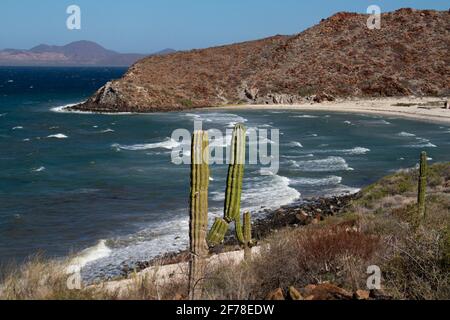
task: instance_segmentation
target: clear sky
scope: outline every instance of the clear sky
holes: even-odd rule
[[[306,1],[298,0],[68,0],[0,0],[0,49],[9,48],[27,49],[42,43],[60,45],[79,40],[93,40],[108,48],[122,52],[150,53],[166,48],[172,48],[180,50],[226,44],[265,37],[277,34],[295,34],[317,23],[321,20],[339,11],[365,12],[368,6],[374,4],[379,5],[383,12],[390,11],[403,7],[411,7],[419,9],[430,9],[449,10],[450,0],[310,0]],[[66,26],[66,8],[74,3],[81,8],[81,30],[68,30]]]

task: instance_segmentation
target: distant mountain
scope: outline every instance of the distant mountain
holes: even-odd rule
[[[29,50],[6,49],[0,51],[0,65],[34,66],[40,65],[47,66],[129,66],[141,59],[150,55],[138,54],[123,54],[110,50],[106,49],[97,43],[89,41],[78,41],[62,46],[55,46],[43,44],[36,46]],[[152,55],[162,55],[171,53],[176,51],[171,49],[165,49]]]
[[[133,65],[122,79],[110,81],[86,102],[74,109],[114,112],[119,111],[130,111],[145,112],[175,110],[231,104],[291,104],[351,97],[416,96],[450,95],[449,76],[450,11],[401,9],[382,15],[382,29],[369,30],[367,26],[368,15],[340,12],[301,33],[290,36],[276,36],[260,40],[212,48],[173,53],[169,55],[148,57]]]

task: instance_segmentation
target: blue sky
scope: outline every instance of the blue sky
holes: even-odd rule
[[[316,0],[310,1],[290,0],[102,0],[0,0],[0,48],[15,48],[26,49],[42,43],[62,45],[77,40],[93,40],[108,48],[122,52],[150,53],[165,48],[172,48],[182,50],[225,44],[260,38],[276,34],[295,34],[317,23],[321,20],[339,11],[365,12],[368,6],[372,4],[379,5],[384,12],[406,7],[448,10],[450,5],[448,0],[369,0]],[[73,3],[80,6],[82,14],[82,29],[69,31],[66,27],[66,8]]]

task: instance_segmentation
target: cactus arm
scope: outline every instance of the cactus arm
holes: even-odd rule
[[[242,187],[244,172],[246,141],[246,132],[243,125],[237,124],[233,132],[231,147],[231,156],[227,179],[227,186],[225,194],[225,200],[224,217],[227,222],[231,222],[240,216],[240,207]]]
[[[422,152],[421,154],[419,174],[418,198],[418,216],[419,220],[421,220],[425,217],[426,213],[426,198],[427,176],[428,167],[427,162],[427,154],[426,152]]]
[[[234,220],[235,222],[235,231],[236,237],[241,245],[245,245],[245,242],[243,229],[242,224],[240,218],[241,217],[236,217],[238,218]]]
[[[212,247],[216,246],[222,243],[227,232],[229,227],[229,223],[224,220],[225,219],[217,218],[214,223],[208,235],[207,240],[208,244]]]
[[[251,217],[250,211],[249,213],[248,211],[244,213],[243,231],[244,243],[244,257],[247,261],[251,259],[251,248],[253,244],[252,241]]]
[[[190,299],[197,299],[201,298],[202,290],[200,281],[204,278],[204,272],[205,264],[204,260],[208,253],[208,249],[206,241],[206,237],[208,217],[208,198],[209,176],[209,168],[207,155],[208,143],[208,136],[206,132],[201,131],[197,131],[193,134],[191,154],[191,177],[190,200],[190,252],[189,275],[189,293]]]
[[[251,220],[251,215],[248,211],[244,213],[244,221],[243,225],[244,235],[244,240],[246,244],[250,245],[252,241],[252,237]]]

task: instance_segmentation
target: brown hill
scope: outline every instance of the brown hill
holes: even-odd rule
[[[352,13],[338,13],[315,26],[299,34],[291,36],[276,36],[260,40],[206,49],[145,58],[133,65],[122,79],[108,83],[84,104],[76,108],[83,110],[110,111],[134,111],[147,112],[240,103],[286,104],[314,100],[332,99],[336,97],[396,96],[415,95],[446,95],[450,93],[450,12],[443,11],[403,9],[382,15],[382,29],[370,30],[366,27],[367,15]]]

